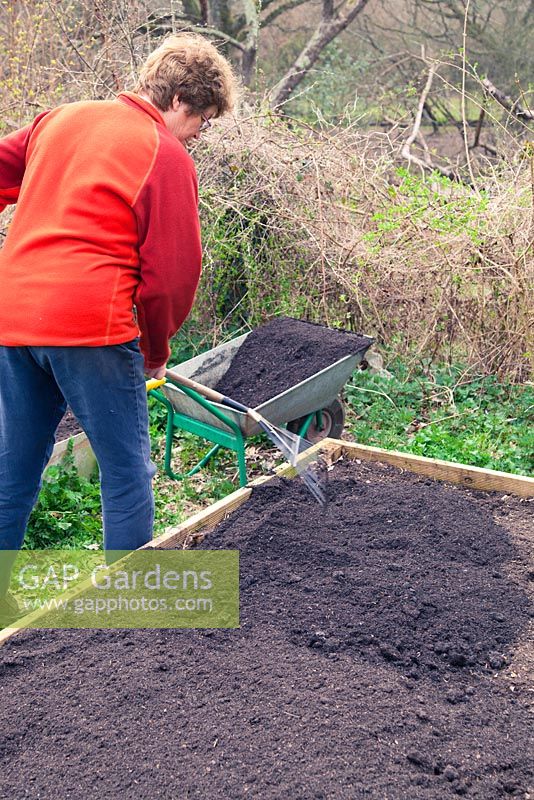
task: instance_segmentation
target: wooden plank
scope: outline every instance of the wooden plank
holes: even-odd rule
[[[88,577],[73,589],[65,591],[57,598],[58,602],[70,601],[89,589],[93,586],[92,580]],[[20,618],[18,622],[26,620],[25,626],[31,622],[32,624],[40,617],[48,615],[47,609],[37,609]],[[6,628],[0,631],[0,646],[8,639],[24,630],[28,630],[28,627],[19,627],[15,628]],[[126,556],[115,562],[115,566],[126,560]],[[33,626],[30,630],[36,630]]]
[[[66,452],[70,438],[73,440],[73,454],[74,462],[79,473],[88,479],[94,473],[96,466],[96,460],[87,437],[83,431],[74,436],[61,441],[56,443],[53,449],[51,457],[46,468],[57,464]]]
[[[487,491],[497,491],[506,494],[511,494],[526,498],[534,498],[534,478],[425,457],[397,451],[391,451],[376,447],[366,446],[340,440],[329,440],[328,444],[338,445],[345,456],[351,459],[359,459],[385,463],[439,480],[459,484],[470,488]]]
[[[5,628],[0,631],[0,646],[13,636],[21,631],[17,628]]]
[[[246,501],[252,492],[252,488],[244,487],[225,497],[194,515],[179,525],[169,528],[161,535],[145,545],[142,549],[174,549],[179,545],[183,544],[191,534],[203,528],[212,528],[224,519]]]

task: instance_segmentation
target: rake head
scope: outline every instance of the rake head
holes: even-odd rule
[[[286,459],[294,468],[312,495],[321,506],[326,506],[327,498],[325,479],[326,473],[322,474],[320,466],[317,462],[319,455],[317,451],[308,457],[300,458],[301,454],[307,451],[312,445],[309,441],[293,433],[273,425],[266,420],[262,420],[259,424],[263,430],[276,447],[280,450]]]

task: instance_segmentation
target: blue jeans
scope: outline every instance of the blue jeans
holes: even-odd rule
[[[151,460],[143,357],[135,340],[124,344],[99,347],[0,347],[0,550],[18,550],[22,545],[29,516],[38,496],[43,471],[52,453],[55,432],[68,403],[88,437],[100,467],[104,531],[104,549],[109,550],[133,550],[152,539],[154,505],[151,482],[156,470]]]

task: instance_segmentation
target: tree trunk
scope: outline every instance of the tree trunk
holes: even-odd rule
[[[244,50],[242,54],[241,65],[241,75],[243,83],[247,87],[251,85],[254,76],[257,53],[257,46],[250,49]]]
[[[244,47],[242,55],[241,66],[242,79],[245,85],[249,86],[253,79],[257,53],[260,28],[260,22],[261,0],[243,0],[243,8],[245,20],[245,27],[246,33],[244,41]]]
[[[322,19],[306,45],[292,66],[281,80],[270,92],[270,104],[272,108],[277,108],[290,98],[292,92],[304,78],[316,62],[327,45],[342,31],[346,28],[365,7],[370,0],[348,0],[334,10],[331,0],[324,0]]]

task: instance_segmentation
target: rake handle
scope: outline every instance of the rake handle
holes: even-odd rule
[[[247,414],[258,423],[264,419],[252,409],[232,399],[213,389],[184,376],[176,374],[167,369],[164,376],[172,383],[184,386],[193,390],[207,399]]]

